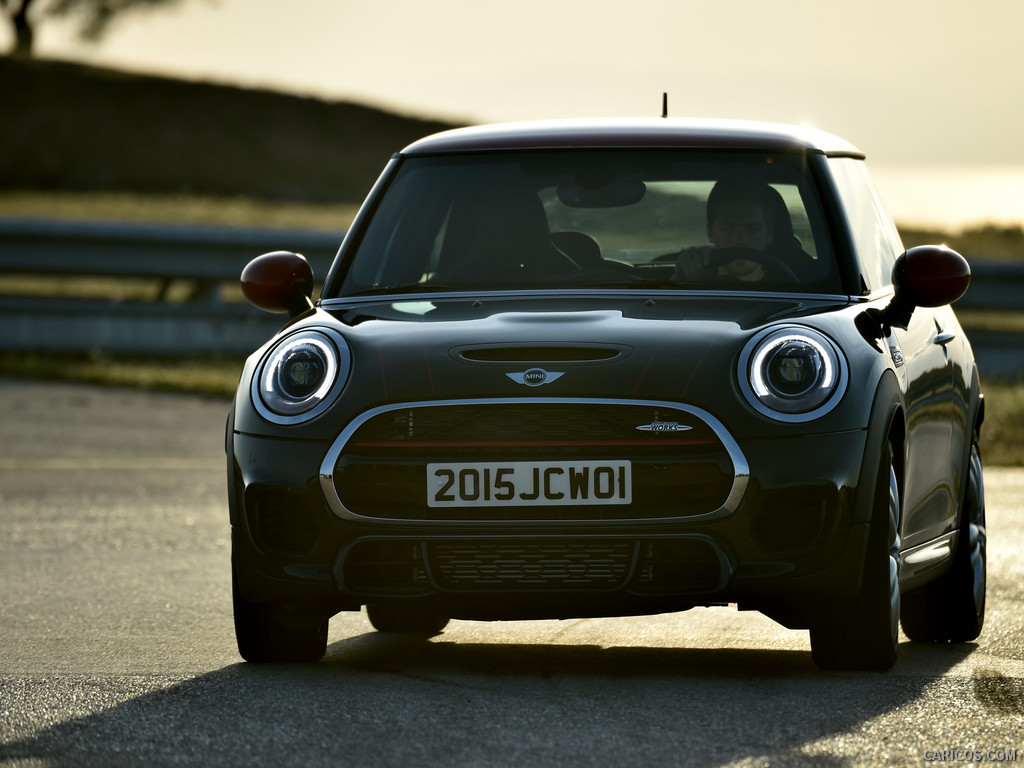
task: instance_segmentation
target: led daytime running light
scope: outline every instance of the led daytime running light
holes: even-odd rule
[[[328,394],[337,375],[337,357],[333,348],[326,341],[311,337],[300,337],[281,346],[268,363],[266,372],[262,379],[262,389],[265,401],[280,401],[294,404],[299,410],[304,403],[321,400]],[[275,385],[280,379],[283,367],[288,361],[288,357],[304,347],[314,347],[319,353],[319,357],[325,364],[322,379],[316,390],[302,398],[295,398],[285,391],[283,386],[279,392]]]
[[[779,337],[771,342],[763,345],[754,356],[751,366],[751,385],[756,395],[762,398],[774,396],[781,397],[802,397],[807,391],[794,395],[787,395],[773,390],[767,383],[765,375],[776,353],[783,347],[791,343],[798,343],[812,347],[816,352],[821,364],[817,385],[819,389],[827,390],[832,389],[835,373],[831,355],[818,343],[804,335],[791,334]]]
[[[308,421],[322,414],[334,403],[346,384],[351,369],[351,355],[347,344],[340,334],[328,328],[318,328],[299,331],[279,341],[264,358],[251,385],[252,402],[261,417],[270,422],[281,425],[293,425]]]
[[[737,373],[739,386],[750,405],[762,415],[777,421],[796,423],[811,421],[825,415],[839,403],[848,386],[849,375],[844,356],[835,343],[823,334],[811,328],[791,327],[766,329],[749,340],[740,356]]]

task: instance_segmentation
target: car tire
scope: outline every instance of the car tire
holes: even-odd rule
[[[883,452],[875,487],[874,511],[870,529],[860,593],[856,597],[839,601],[825,610],[810,630],[812,657],[820,668],[830,670],[884,670],[893,667],[897,657],[900,606],[900,590],[898,576],[899,548],[900,490],[891,443]]]
[[[966,642],[976,639],[980,634],[984,623],[987,574],[987,539],[982,469],[980,454],[976,442],[972,445],[968,473],[968,480],[961,516],[959,538],[950,568],[944,575],[905,595],[901,618],[904,632],[911,640],[919,642]]]
[[[367,609],[367,616],[372,626],[379,632],[433,635],[439,634],[449,623],[449,619],[421,610],[402,605],[386,604],[368,604]]]
[[[261,663],[306,663],[318,661],[326,654],[328,619],[305,616],[298,622],[296,616],[287,621],[284,608],[275,604],[251,602],[242,598],[237,582],[237,578],[233,572],[233,605],[236,640],[240,655],[248,662]]]

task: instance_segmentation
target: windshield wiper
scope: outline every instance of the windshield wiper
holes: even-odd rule
[[[599,281],[587,283],[575,284],[566,287],[599,288],[619,288],[623,289],[642,288],[667,289],[678,289],[687,287],[686,285],[673,280],[634,278],[633,279],[624,281]]]
[[[444,291],[465,290],[467,288],[460,288],[448,285],[431,283],[397,283],[388,285],[365,289],[349,294],[351,296],[362,296],[383,295],[397,293],[426,293],[440,291]]]
[[[398,283],[361,290],[347,295],[352,297],[397,294],[410,294],[457,291],[504,290],[512,291],[547,290],[559,290],[583,288],[602,289],[666,289],[675,290],[692,288],[692,285],[669,280],[657,279],[634,278],[626,280],[617,280],[582,282],[561,282],[557,284],[533,285],[509,285],[498,288],[494,286],[457,286],[433,283]]]

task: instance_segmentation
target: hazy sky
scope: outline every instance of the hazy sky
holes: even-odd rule
[[[672,115],[751,118],[811,124],[843,136],[883,162],[1024,162],[1024,144],[1021,140],[1024,6],[1022,0],[859,0],[855,3],[805,0],[525,0],[498,3],[485,0],[362,0],[186,0],[178,9],[153,11],[125,18],[98,47],[78,43],[66,24],[40,28],[39,54],[231,82],[272,86],[335,99],[350,99],[414,114],[471,122],[558,117],[660,115],[662,91],[669,91]]]
[[[1024,221],[1024,40],[1024,0],[719,0],[400,0],[184,0],[180,7],[125,16],[98,46],[80,43],[67,23],[42,25],[37,38],[39,55],[215,81],[268,87],[337,100],[352,100],[408,114],[465,123],[568,117],[660,115],[662,92],[668,91],[673,116],[726,117],[810,124],[846,138],[868,153],[883,193],[897,217],[936,221],[989,219]],[[937,164],[970,168],[971,177],[906,175],[901,168]],[[1,28],[0,47],[9,47],[9,30]]]

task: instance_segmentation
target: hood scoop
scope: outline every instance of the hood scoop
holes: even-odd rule
[[[533,345],[507,344],[456,348],[451,351],[453,355],[465,361],[476,363],[546,363],[557,362],[572,363],[609,361],[627,356],[632,350],[627,347],[604,345]]]

